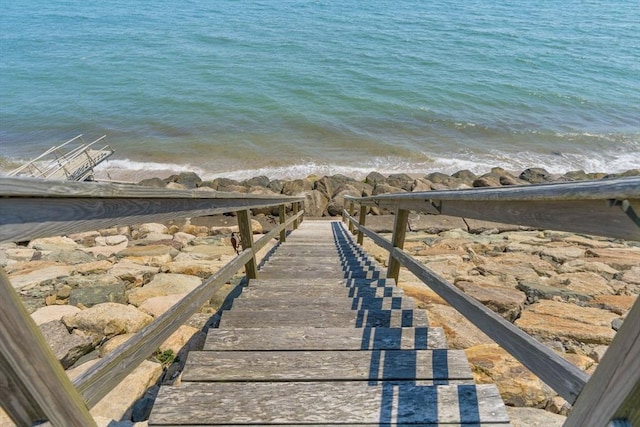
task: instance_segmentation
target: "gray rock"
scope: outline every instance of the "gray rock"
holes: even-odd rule
[[[329,199],[321,192],[317,190],[313,190],[306,193],[305,198],[304,205],[305,215],[309,217],[321,217],[325,212],[329,203]]]
[[[109,302],[124,304],[128,301],[125,295],[125,285],[121,282],[117,283],[117,284],[105,286],[97,286],[85,287],[72,290],[69,297],[69,305],[82,305],[86,307],[90,307],[100,303]]]
[[[202,179],[198,175],[193,172],[182,172],[182,173],[168,177],[165,181],[167,184],[173,182],[180,184],[186,187],[186,188],[193,189],[197,187],[202,183]]]
[[[312,190],[313,187],[311,181],[304,179],[296,179],[298,180],[289,181],[285,182],[282,190],[282,194],[291,196],[292,195],[299,195],[302,193]]]
[[[611,327],[616,331],[619,331],[620,327],[621,328],[624,321],[624,318],[620,317],[620,318],[613,319],[611,323]]]
[[[165,181],[157,177],[153,178],[147,179],[145,179],[138,182],[138,185],[142,186],[158,188],[164,188],[166,184]]]
[[[520,281],[516,287],[519,290],[525,293],[527,297],[527,302],[532,303],[541,300],[551,300],[558,296],[564,300],[569,300],[588,301],[592,299],[592,297],[582,293],[547,285],[541,282]]]
[[[267,188],[270,182],[270,179],[266,176],[257,176],[259,177],[254,177],[250,179],[246,180],[242,182],[242,185],[249,187],[260,187]]]
[[[73,265],[92,262],[95,261],[95,258],[89,254],[80,250],[76,250],[68,251],[57,251],[46,254],[42,256],[42,260],[50,261],[68,265]]]
[[[473,181],[472,186],[475,187],[498,187],[502,185],[500,181],[501,175],[494,173],[489,173],[482,176]]]
[[[384,183],[380,183],[375,186],[372,193],[373,196],[384,194],[393,193],[400,193],[407,192],[401,188],[392,186],[388,184]]]
[[[39,325],[39,327],[45,339],[51,348],[56,357],[65,369],[69,367],[83,355],[91,351],[94,347],[93,340],[88,337],[69,333],[67,327],[59,320],[55,320]]]
[[[411,187],[413,183],[414,179],[410,176],[406,174],[395,174],[389,175],[386,181],[387,184],[393,187],[403,188],[405,191],[411,191]]]
[[[548,181],[550,177],[550,173],[544,169],[540,168],[530,168],[525,170],[520,174],[519,178],[533,184],[536,183],[543,183]]]
[[[386,177],[383,175],[379,173],[374,171],[369,174],[365,179],[365,183],[366,183],[374,187],[379,184],[387,182],[386,181]]]
[[[281,180],[276,179],[271,181],[268,183],[267,188],[276,193],[279,194],[282,192],[284,186],[284,182]]]

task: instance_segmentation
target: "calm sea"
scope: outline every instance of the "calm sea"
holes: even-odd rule
[[[496,165],[515,171],[538,165],[556,173],[574,170],[615,172],[640,167],[640,3],[636,0],[340,0],[254,0],[176,1],[109,0],[94,2],[75,0],[4,0],[0,17],[0,169],[5,171],[80,133],[88,141],[105,134],[117,153],[99,171],[104,178],[131,179],[193,169],[206,178],[221,176],[241,178],[264,174],[273,178],[340,173],[360,177],[371,171],[421,173],[470,169],[481,174]]]

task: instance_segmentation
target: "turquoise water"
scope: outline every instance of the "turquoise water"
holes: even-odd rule
[[[159,175],[166,171],[194,170],[205,177],[226,176],[241,178],[262,174],[277,178],[336,173],[361,176],[371,171],[424,173],[437,170],[451,173],[464,168],[484,173],[494,165],[516,170],[539,165],[555,173],[578,169],[613,172],[640,167],[640,5],[637,0],[545,0],[534,2],[495,0],[385,0],[303,1],[229,0],[180,2],[123,0],[97,2],[42,0],[6,0],[0,18],[0,168],[6,169],[80,133],[88,140],[106,134],[116,153],[100,172],[115,178]]]

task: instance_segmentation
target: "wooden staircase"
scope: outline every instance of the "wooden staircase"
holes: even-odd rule
[[[413,303],[392,280],[384,278],[386,273],[356,245],[340,222],[307,220],[276,249],[259,272],[259,280],[252,280],[228,311],[223,312],[218,329],[210,329],[203,350],[189,353],[180,384],[161,388],[149,420],[149,426],[240,425],[355,425],[373,426],[412,425],[420,426],[449,425],[503,426],[510,424],[503,402],[495,385],[475,385],[465,354],[459,350],[447,350],[443,331],[439,328],[429,328],[425,311],[414,309]]]

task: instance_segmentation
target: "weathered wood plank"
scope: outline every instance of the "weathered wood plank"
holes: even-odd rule
[[[73,386],[37,326],[28,313],[10,283],[4,269],[0,268],[0,288],[2,295],[0,299],[0,312],[2,316],[0,323],[0,376],[3,380],[0,386],[2,393],[2,405],[14,420],[29,425],[36,421],[42,421],[42,414],[55,425],[84,426],[96,426],[95,422],[81,396]],[[30,417],[35,417],[29,421],[24,419]],[[18,402],[19,398],[28,400]],[[11,394],[15,390],[20,394]]]
[[[437,384],[473,383],[473,376],[463,350],[376,350],[302,351],[297,350],[275,351],[193,351],[189,353],[181,381],[210,381],[214,382],[245,381],[400,381],[404,380],[433,381]]]
[[[315,287],[302,287],[298,289],[290,287],[274,288],[252,288],[250,287],[243,289],[240,298],[285,298],[294,297],[321,298],[325,297],[329,298],[346,294],[342,293],[336,294],[336,290],[329,287],[327,288],[317,286]],[[347,288],[347,296],[354,298],[376,298],[402,296],[404,295],[403,290],[397,287],[356,287],[351,289]]]
[[[374,327],[378,326],[387,327],[424,327],[429,326],[425,310],[359,310],[355,311],[333,310],[262,310],[258,311],[236,309],[223,312],[219,328],[239,327],[243,328],[252,327],[262,327],[267,328],[297,326],[324,327]]]
[[[263,328],[228,328],[224,329],[214,328],[210,329],[203,350],[277,350],[281,349],[298,350],[349,350],[396,349],[407,350],[446,349],[446,341],[443,330],[439,328],[427,327],[386,328],[382,327],[373,328],[348,328],[344,327],[328,328],[290,327],[273,330],[266,334]]]
[[[246,209],[237,212],[237,218],[241,242],[243,250],[249,250],[252,252],[252,256],[248,260],[245,265],[245,273],[248,281],[257,278],[257,264],[255,254],[253,250],[253,234],[250,221],[250,211]]]
[[[232,303],[231,309],[258,310],[264,309],[269,310],[282,310],[297,307],[301,310],[313,309],[320,310],[336,310],[340,309],[345,310],[354,310],[365,309],[380,310],[403,309],[415,309],[415,305],[412,298],[404,297],[391,297],[373,298],[375,297],[350,298],[346,296],[332,297],[312,297],[295,295],[289,298],[264,298],[258,299],[236,298]]]
[[[637,300],[625,319],[624,322],[594,373],[578,397],[565,425],[569,427],[591,425],[607,425],[612,418],[625,418],[639,422],[640,418],[640,300]]]
[[[441,423],[461,424],[498,423],[508,423],[508,417],[497,388],[493,385],[450,385],[438,386],[401,383],[396,385],[387,383],[369,386],[366,382],[242,383],[193,383],[187,382],[178,387],[162,387],[149,419],[149,426],[163,425],[276,424],[361,424],[394,425],[398,423],[433,425]]]
[[[394,223],[394,229],[392,239],[392,246],[403,249],[407,228],[409,215],[409,211],[405,209],[397,209],[395,214]],[[387,277],[392,278],[398,281],[400,268],[400,263],[390,253],[389,256]]]

